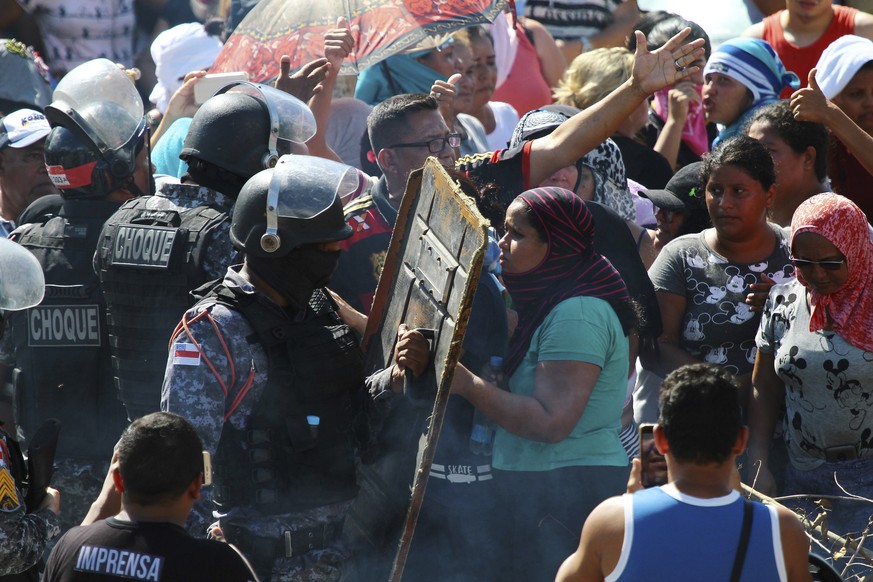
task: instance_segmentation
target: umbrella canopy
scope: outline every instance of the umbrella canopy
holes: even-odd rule
[[[211,72],[246,71],[253,81],[260,82],[276,76],[279,72],[278,58],[284,54],[290,55],[292,71],[323,55],[323,36],[326,31],[336,27],[337,17],[346,17],[355,41],[355,51],[344,63],[339,74],[354,74],[392,55],[414,47],[430,36],[446,35],[467,26],[493,21],[507,4],[509,0],[261,0],[243,20],[228,40],[212,67]]]

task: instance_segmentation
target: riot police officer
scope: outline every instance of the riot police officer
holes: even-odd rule
[[[420,373],[429,358],[427,342],[418,332],[404,330],[397,343],[394,366],[364,379],[362,355],[353,332],[338,318],[336,305],[322,287],[327,284],[339,258],[339,241],[352,234],[344,219],[340,197],[358,186],[357,173],[343,164],[306,156],[283,156],[275,169],[261,171],[246,183],[237,200],[231,226],[231,241],[246,256],[243,266],[229,269],[223,281],[186,313],[173,340],[163,387],[162,409],[185,416],[198,430],[205,446],[214,456],[214,501],[222,518],[212,532],[239,546],[265,580],[339,580],[348,552],[338,540],[344,518],[356,493],[355,443],[365,440],[367,429],[387,410],[393,389],[400,390],[405,366]]]
[[[12,376],[17,402],[18,422],[27,438],[46,418],[55,417],[70,429],[62,433],[57,449],[55,480],[67,494],[62,529],[79,523],[101,486],[112,448],[125,424],[124,410],[118,400],[112,376],[105,316],[105,304],[91,263],[103,224],[125,200],[151,191],[151,172],[142,102],[132,82],[113,62],[100,58],[75,67],[57,86],[52,104],[45,109],[52,129],[45,141],[45,166],[64,200],[55,215],[43,222],[23,225],[10,236],[32,252],[45,270],[46,294],[41,304],[11,317],[8,332],[12,337],[14,368]]]
[[[189,291],[223,276],[228,266],[240,261],[229,237],[231,208],[244,182],[259,171],[274,166],[281,153],[289,153],[294,146],[299,147],[315,133],[315,120],[307,106],[296,98],[269,86],[241,83],[227,88],[205,102],[195,114],[180,155],[190,168],[179,184],[162,183],[154,196],[136,198],[125,203],[106,223],[94,261],[106,299],[113,366],[119,393],[130,420],[158,410],[168,341],[181,315],[194,304]]]
[[[19,581],[38,579],[38,574],[34,569],[49,542],[59,534],[58,515],[60,507],[60,498],[57,490],[49,488],[43,504],[26,514],[22,485],[22,477],[26,469],[17,443],[8,432],[0,428],[0,580]],[[34,306],[42,300],[44,289],[44,278],[41,266],[33,256],[19,245],[0,237],[0,328],[5,311],[16,311]]]

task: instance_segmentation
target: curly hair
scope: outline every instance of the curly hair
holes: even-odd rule
[[[634,62],[633,55],[626,47],[612,47],[592,50],[581,54],[574,59],[554,91],[554,96],[557,103],[574,106],[580,109],[584,109],[598,102],[631,77]]]
[[[677,460],[696,464],[723,463],[729,458],[743,423],[738,384],[734,376],[719,366],[707,363],[684,365],[672,372],[662,382],[659,395],[660,407],[659,423],[663,429],[672,453]]]

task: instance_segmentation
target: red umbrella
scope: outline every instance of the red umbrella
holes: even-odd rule
[[[285,53],[291,56],[291,70],[297,69],[306,63],[323,56],[323,34],[336,26],[337,18],[343,15],[349,23],[355,42],[355,51],[344,63],[339,74],[354,74],[392,55],[415,46],[429,36],[445,35],[466,26],[493,21],[507,4],[509,0],[261,0],[243,20],[228,40],[211,69],[212,72],[246,71],[252,81],[261,82],[279,74],[278,58]]]

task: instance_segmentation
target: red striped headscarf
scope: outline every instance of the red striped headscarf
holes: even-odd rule
[[[627,298],[628,294],[624,281],[609,261],[595,251],[593,244],[595,229],[594,220],[583,201],[569,190],[555,187],[529,189],[517,197],[529,206],[542,225],[546,235],[547,255],[540,265],[524,273],[503,273],[504,281],[519,315],[519,323],[511,341],[506,371],[511,374],[520,363],[528,351],[533,334],[556,305],[569,298],[579,296],[591,296],[607,300]]]
[[[873,267],[873,245],[870,238],[867,218],[857,205],[845,197],[832,193],[823,193],[805,200],[796,210],[792,219],[792,255],[794,238],[802,232],[813,232],[827,239],[845,256],[849,276],[838,290],[828,295],[817,294],[805,281],[799,269],[795,271],[798,279],[809,291],[811,308],[810,332],[821,330],[828,324],[828,314],[832,321],[832,329],[850,344],[866,351],[873,351]]]

